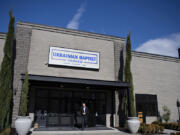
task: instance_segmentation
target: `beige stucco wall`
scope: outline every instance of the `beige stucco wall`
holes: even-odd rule
[[[61,77],[82,78],[88,79],[109,80],[115,80],[114,57],[114,45],[112,41],[97,39],[89,37],[77,36],[75,35],[59,33],[47,31],[33,29],[31,38],[30,51],[28,65],[28,70],[29,74],[40,75],[52,76]],[[69,48],[83,50],[98,52],[100,53],[100,67],[99,71],[77,69],[57,67],[48,66],[48,62],[49,48],[51,46]]]
[[[178,97],[180,100],[180,60],[175,58],[166,57],[140,53],[141,54],[139,54],[135,52],[133,54],[132,61],[132,65],[131,65],[133,76],[134,85],[135,93],[142,94],[156,94],[158,99],[158,106],[161,116],[162,114],[162,105],[167,105],[169,109],[170,107],[171,113],[171,121],[177,121],[178,119],[178,111],[176,105],[176,101]]]
[[[0,67],[1,69],[1,65],[4,55],[3,50],[4,50],[5,36],[5,34],[0,34]]]

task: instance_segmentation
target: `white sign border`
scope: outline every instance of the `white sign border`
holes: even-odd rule
[[[94,51],[81,50],[79,49],[70,48],[55,46],[49,46],[49,50],[48,61],[48,65],[52,66],[67,67],[83,69],[96,70],[100,70],[100,52]],[[76,66],[67,65],[59,64],[54,64],[50,63],[50,59],[51,47],[59,48],[72,50],[73,51],[77,51],[89,53],[97,53],[98,55],[98,67],[96,68],[90,67]]]

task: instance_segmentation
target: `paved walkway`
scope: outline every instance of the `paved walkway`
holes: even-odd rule
[[[46,130],[46,132],[40,131],[42,132],[35,131],[37,132],[33,132],[32,135],[130,135],[127,133],[119,131],[118,132],[114,132],[110,131],[112,132],[104,131],[71,131],[73,132],[67,131],[61,131],[63,132],[59,131],[51,131],[47,132]]]
[[[99,130],[83,131],[33,131],[31,135],[133,135],[131,134],[126,132],[117,130],[118,129],[113,129],[115,130]],[[178,132],[174,130],[171,130],[165,129],[163,133],[164,134],[168,134],[168,135],[172,132]],[[139,134],[132,134],[134,135],[141,135]],[[155,134],[158,135],[163,135],[161,134]]]
[[[163,133],[165,134],[169,134],[173,132],[175,133],[176,132],[180,132],[175,130],[164,129]]]
[[[129,133],[123,132],[113,128],[113,130],[93,130],[85,131],[87,130],[83,131],[33,131],[31,135],[129,135]]]

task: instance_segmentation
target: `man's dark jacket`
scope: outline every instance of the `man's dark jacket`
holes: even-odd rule
[[[89,112],[89,110],[87,106],[85,110],[85,115],[88,116]],[[84,109],[83,111],[83,107],[81,107],[81,115],[83,115]]]

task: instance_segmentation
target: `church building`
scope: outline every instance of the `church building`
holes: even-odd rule
[[[121,110],[122,101],[125,91],[129,92],[129,83],[124,82],[124,69],[126,53],[126,39],[121,37],[100,34],[69,29],[24,22],[17,22],[16,26],[15,39],[14,80],[13,78],[13,111],[12,115],[13,119],[13,125],[16,118],[20,113],[19,111],[21,100],[22,88],[26,72],[28,73],[29,79],[28,113],[32,120],[37,121],[37,116],[47,111],[47,121],[40,121],[38,125],[57,126],[76,126],[79,122],[81,102],[85,102],[89,109],[89,126],[95,126],[99,125],[109,127],[117,127],[123,123],[124,119],[123,113]],[[150,123],[158,119],[163,113],[162,107],[165,105],[171,110],[171,121],[177,121],[179,118],[176,102],[180,97],[180,59],[172,57],[146,53],[140,52],[132,51],[132,56],[131,69],[133,77],[136,110],[138,116],[138,112],[142,112],[144,117],[144,122]],[[5,33],[0,33],[0,63],[2,62],[3,56],[3,51],[6,35]]]

